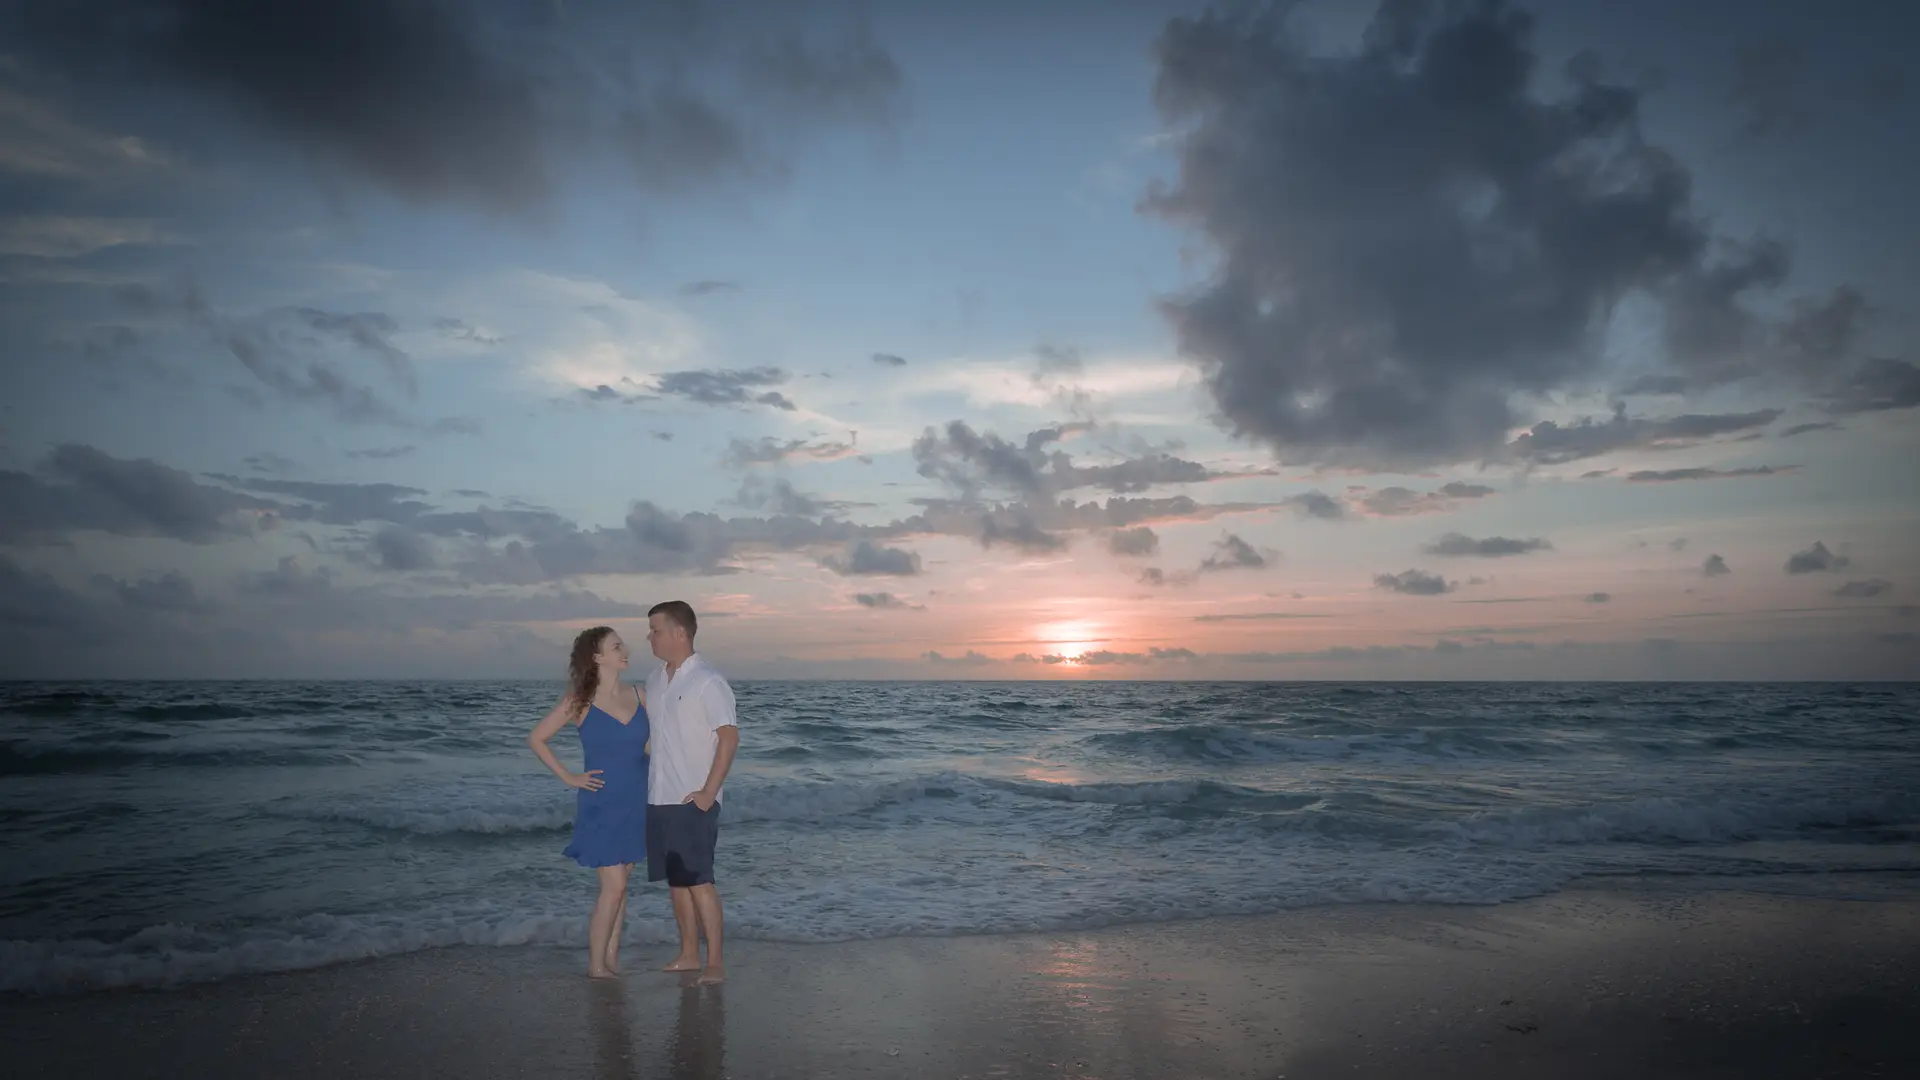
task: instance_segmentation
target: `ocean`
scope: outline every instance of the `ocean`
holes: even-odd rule
[[[798,942],[1073,929],[1362,903],[1498,904],[1584,883],[1692,876],[1762,888],[1859,890],[1863,880],[1911,895],[1920,874],[1920,686],[1907,684],[893,683],[737,682],[743,748],[727,787],[719,862],[730,937]],[[557,696],[558,682],[0,683],[0,991],[65,992],[116,986],[164,987],[438,947],[543,945],[582,949],[595,876],[564,857],[575,795],[537,764],[523,738]],[[628,915],[629,948],[674,940],[662,886],[639,883]],[[578,765],[571,728],[554,740],[563,761]]]

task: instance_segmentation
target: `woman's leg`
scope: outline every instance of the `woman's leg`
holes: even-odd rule
[[[589,960],[589,976],[594,977],[611,977],[614,973],[609,964],[607,954],[608,942],[624,905],[628,872],[625,864],[597,867],[600,890],[590,921],[589,932],[590,955]]]
[[[618,955],[628,898],[624,882],[604,952],[605,964],[608,970],[614,974],[619,974]],[[624,868],[627,872],[629,882],[635,864],[626,864]]]

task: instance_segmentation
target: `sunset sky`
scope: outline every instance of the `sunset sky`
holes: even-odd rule
[[[703,615],[701,646],[736,678],[1920,678],[1920,367],[1920,88],[1910,66],[1920,9],[1901,2],[1554,0],[1512,5],[1322,0],[1247,15],[1185,3],[471,3],[339,1],[307,9],[219,0],[81,0],[0,7],[0,676],[558,677],[573,632],[606,621],[639,641],[649,604],[685,598]]]

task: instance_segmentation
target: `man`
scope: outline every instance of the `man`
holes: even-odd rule
[[[691,606],[679,600],[656,604],[649,612],[649,644],[662,665],[646,679],[646,702],[652,737],[646,830],[649,881],[667,880],[680,939],[680,953],[663,971],[700,971],[700,984],[723,982],[723,913],[713,874],[724,781],[738,748],[734,693],[725,678],[693,651],[698,622]],[[699,943],[703,930],[707,945],[706,963],[702,967]]]

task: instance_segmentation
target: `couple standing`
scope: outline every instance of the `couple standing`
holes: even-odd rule
[[[713,881],[723,784],[738,746],[734,693],[724,677],[693,650],[698,621],[690,604],[669,600],[648,611],[648,643],[661,664],[640,689],[620,679],[628,664],[628,646],[610,626],[594,627],[577,635],[570,654],[568,691],[528,736],[532,750],[564,783],[579,790],[572,841],[563,853],[598,872],[600,890],[589,925],[589,976],[606,979],[618,975],[617,959],[630,870],[644,859],[650,881],[668,881],[681,949],[664,971],[700,971],[700,983],[723,981],[723,909]],[[567,771],[546,743],[568,723],[578,725],[584,760],[582,773]],[[703,967],[699,940],[704,936],[708,947]]]

